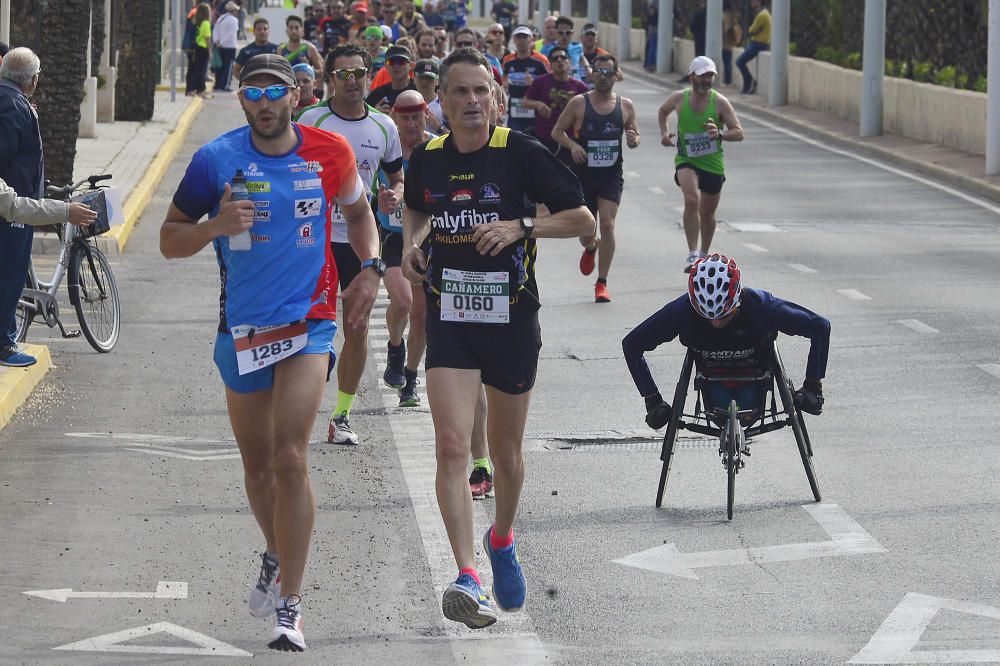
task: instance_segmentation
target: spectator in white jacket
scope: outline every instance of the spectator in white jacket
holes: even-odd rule
[[[230,84],[233,63],[237,52],[237,36],[239,29],[239,17],[240,8],[235,2],[229,1],[225,6],[226,12],[218,18],[213,30],[212,40],[214,45],[218,48],[221,61],[221,65],[214,72],[215,78],[214,91],[231,91]]]
[[[97,213],[84,204],[77,202],[72,203],[50,199],[36,199],[18,196],[13,188],[0,178],[0,216],[8,220],[15,220],[19,223],[34,226],[42,226],[66,222],[78,226],[85,226],[95,222]]]

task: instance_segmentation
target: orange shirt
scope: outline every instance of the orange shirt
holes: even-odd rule
[[[391,82],[391,76],[389,75],[387,67],[384,67],[379,70],[375,77],[369,85],[369,91]],[[411,66],[409,75],[411,79],[414,77],[412,65]]]

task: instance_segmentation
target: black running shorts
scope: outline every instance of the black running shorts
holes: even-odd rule
[[[604,199],[620,205],[623,189],[623,176],[621,170],[603,168],[599,169],[582,169],[577,172],[584,195],[587,207],[596,218],[598,214],[597,198]]]
[[[385,263],[387,268],[401,266],[403,239],[401,233],[387,231],[384,229],[380,229],[381,241],[381,258]]]
[[[360,272],[361,268],[361,263],[349,243],[332,242],[331,245],[337,269],[340,288],[342,292]]]
[[[676,166],[674,181],[679,187],[679,182],[677,176],[677,172],[681,169],[692,169],[698,175],[698,187],[701,192],[712,195],[719,194],[726,179],[724,175],[711,173],[698,168],[691,164],[687,163],[683,163]]]

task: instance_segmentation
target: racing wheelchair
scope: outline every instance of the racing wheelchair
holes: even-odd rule
[[[662,464],[655,506],[660,509],[671,468],[679,431],[686,430],[718,438],[720,455],[728,477],[727,492],[727,518],[733,519],[736,477],[745,466],[745,458],[750,456],[748,440],[756,436],[791,426],[810,487],[816,502],[822,500],[812,461],[812,449],[802,412],[794,403],[793,386],[784,368],[776,343],[772,341],[768,366],[762,374],[733,376],[705,376],[695,368],[695,355],[688,349],[672,402],[673,409],[663,441],[660,457]],[[759,402],[750,409],[740,409],[735,399],[730,400],[727,408],[709,405],[708,393],[716,381],[726,386],[756,384],[759,389]],[[684,413],[692,377],[694,373],[695,407],[692,413]]]

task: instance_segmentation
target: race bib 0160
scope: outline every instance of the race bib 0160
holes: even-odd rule
[[[718,152],[718,148],[717,141],[710,138],[707,132],[703,133],[689,133],[684,135],[684,139],[686,150],[687,157],[697,157],[712,154]]]
[[[615,165],[619,157],[620,151],[620,140],[589,140],[587,144],[587,167],[607,167]]]
[[[293,355],[305,347],[308,339],[308,325],[304,320],[290,324],[257,327],[250,325],[239,325],[231,328],[237,357],[239,375],[244,375],[272,365]]]
[[[505,272],[480,272],[464,271],[445,268],[442,274],[441,299],[441,321],[501,324],[509,323],[509,274]]]

